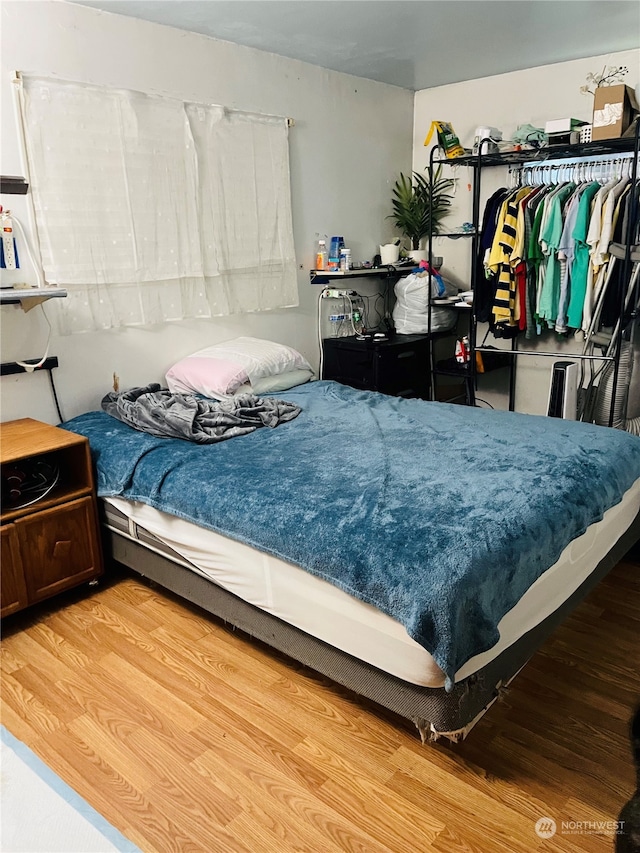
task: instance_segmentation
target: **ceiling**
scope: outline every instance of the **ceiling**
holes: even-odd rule
[[[422,0],[72,0],[83,5],[162,24],[271,52],[323,67],[415,90],[559,62],[640,47],[640,4],[635,0]]]

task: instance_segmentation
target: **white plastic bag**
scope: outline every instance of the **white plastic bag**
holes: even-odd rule
[[[393,310],[393,317],[396,333],[401,334],[423,334],[429,332],[428,311],[429,296],[428,287],[431,282],[431,298],[434,299],[457,295],[457,289],[440,276],[433,276],[426,272],[424,273],[413,273],[399,280],[395,285],[396,304]],[[445,331],[455,327],[457,317],[455,309],[431,304],[431,332]]]

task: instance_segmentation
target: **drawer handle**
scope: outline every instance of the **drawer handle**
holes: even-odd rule
[[[55,544],[53,550],[53,557],[56,559],[66,558],[69,554],[71,549],[71,542],[68,540],[58,540]]]

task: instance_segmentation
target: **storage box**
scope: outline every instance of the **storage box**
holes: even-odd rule
[[[638,109],[633,89],[623,84],[618,85],[597,87],[594,97],[594,105],[592,139],[593,141],[617,138],[621,137],[632,122],[635,113]]]
[[[580,142],[580,130],[575,130],[568,132],[547,134],[549,147],[556,145],[563,146],[574,145]]]
[[[547,121],[545,125],[545,133],[548,135],[562,133],[568,133],[575,130],[579,130],[581,126],[588,123],[585,121],[573,118],[562,118],[559,119]]]

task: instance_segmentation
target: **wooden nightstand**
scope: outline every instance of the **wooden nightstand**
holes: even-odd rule
[[[90,453],[87,438],[28,418],[0,424],[0,474],[2,482],[2,509],[0,514],[1,558],[1,601],[0,616],[8,615],[72,587],[102,575],[103,567]],[[55,470],[59,474],[55,486],[41,497],[52,474]],[[28,499],[25,485],[32,485],[30,493],[35,500],[29,505],[19,506]]]

